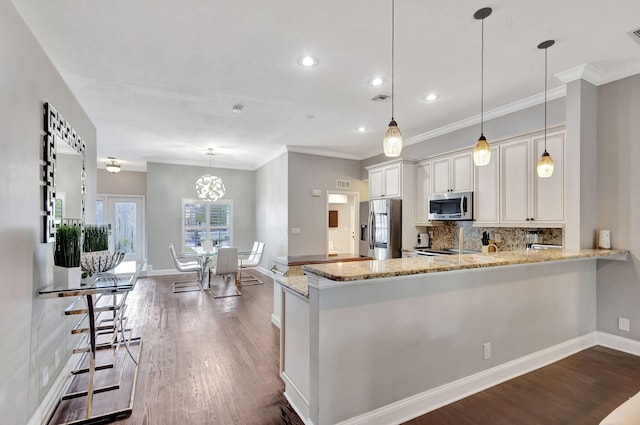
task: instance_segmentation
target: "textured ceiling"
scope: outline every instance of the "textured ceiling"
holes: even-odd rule
[[[391,0],[244,0],[224,1],[202,0],[11,0],[97,127],[99,166],[103,167],[108,155],[124,161],[123,169],[144,170],[147,161],[208,166],[207,147],[215,148],[214,166],[254,169],[288,148],[296,150],[359,159],[382,153],[381,140],[390,119],[390,101],[371,102],[376,94],[390,94]],[[640,1],[563,0],[505,0],[486,3],[469,0],[396,0],[395,119],[409,143],[426,139],[429,132],[462,120],[473,122],[480,109],[480,21],[473,20],[473,13],[483,6],[493,7],[493,14],[485,20],[485,112],[544,92],[544,53],[536,48],[540,41],[555,39],[557,44],[548,50],[549,76],[589,63],[602,83],[640,72],[640,44],[630,33],[640,27]],[[319,57],[319,66],[305,70],[296,63],[304,53]],[[388,82],[377,89],[366,84],[373,75],[382,75]],[[422,98],[433,90],[441,96],[436,102],[426,103]],[[560,79],[549,77],[549,90],[562,86]],[[241,114],[231,112],[234,104],[245,105]],[[368,127],[365,133],[355,131],[360,126]]]

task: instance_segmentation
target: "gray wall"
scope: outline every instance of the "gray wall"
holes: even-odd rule
[[[422,159],[427,157],[474,146],[480,134],[480,125],[477,124],[421,142],[403,147],[402,157],[406,159]],[[484,133],[489,143],[521,133],[544,128],[544,105],[538,105],[484,122]],[[547,109],[547,118],[549,125],[565,122],[565,97],[549,101]],[[365,167],[370,165],[388,161],[385,155],[381,154],[361,161],[361,179],[369,179]],[[382,134],[379,142],[382,147]]]
[[[95,220],[96,158],[96,130],[9,0],[0,0],[0,67],[2,74],[0,81],[0,113],[2,117],[3,136],[0,140],[3,162],[0,172],[0,243],[0,268],[2,275],[0,282],[0,371],[0,422],[8,424],[24,424],[29,421],[69,357],[70,350],[63,312],[65,301],[37,298],[37,291],[52,280],[52,245],[41,244],[41,188],[40,183],[42,147],[43,103],[48,100],[71,124],[87,143],[87,220]]]
[[[289,236],[288,249],[289,255],[313,255],[326,253],[326,209],[327,201],[326,190],[330,189],[336,191],[336,179],[345,179],[351,181],[351,192],[359,192],[361,201],[368,199],[368,185],[360,180],[360,161],[289,152],[289,178],[288,196]],[[312,189],[321,189],[321,197],[311,197]],[[300,234],[291,234],[292,227],[302,228]]]
[[[601,86],[598,93],[598,164],[597,168],[598,228],[611,230],[613,248],[630,249],[629,261],[623,263],[600,261],[598,269],[598,330],[640,340],[640,234],[640,168],[637,163],[640,155],[640,75],[627,78]],[[630,332],[624,332],[617,329],[618,320],[620,316],[631,319]]]
[[[182,198],[197,199],[195,183],[199,177],[210,172],[208,167],[200,167],[164,164],[149,162],[147,166],[147,206],[146,211],[147,233],[147,253],[148,263],[155,270],[174,269],[169,255],[168,244],[173,243],[179,251],[181,244]],[[233,200],[233,215],[232,244],[242,250],[251,250],[255,236],[255,197],[254,172],[238,170],[216,168],[212,171],[223,180],[226,190],[224,200]]]
[[[261,267],[270,268],[273,257],[288,255],[288,241],[287,237],[288,217],[288,152],[256,170],[254,175],[256,192],[256,239],[265,243],[265,250],[261,262]]]
[[[113,174],[102,169],[97,169],[97,193],[104,194],[133,195],[146,195],[146,188],[147,180],[145,172],[125,171],[123,170],[116,174]]]

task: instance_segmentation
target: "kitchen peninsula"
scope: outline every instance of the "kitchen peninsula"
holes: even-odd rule
[[[285,395],[304,420],[314,424],[399,423],[448,403],[596,344],[596,267],[616,267],[614,260],[626,260],[627,252],[617,250],[583,250],[572,252],[561,250],[523,250],[498,253],[308,265],[302,267],[307,277],[282,278],[281,374],[286,384]]]
[[[287,256],[275,257],[272,261],[271,271],[278,276],[286,277],[303,276],[304,281],[304,272],[302,268],[305,265],[318,264],[345,263],[371,260],[371,257],[365,257],[350,253],[341,253],[333,255],[309,255]],[[282,288],[277,279],[274,279],[274,287],[273,312],[271,320],[277,327],[280,327],[282,304],[281,306],[282,294]]]

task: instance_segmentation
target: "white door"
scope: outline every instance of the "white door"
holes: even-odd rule
[[[140,196],[118,196],[100,195],[97,199],[96,212],[97,224],[106,224],[110,226],[110,234],[109,249],[113,251],[121,251],[125,252],[125,260],[131,260],[142,261],[145,255],[144,250],[144,198]]]

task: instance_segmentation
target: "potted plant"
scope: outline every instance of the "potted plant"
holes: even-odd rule
[[[81,274],[80,262],[81,252],[81,230],[79,226],[61,225],[56,231],[56,235],[54,253],[54,283],[59,284],[67,282],[70,288],[76,288],[80,286]]]
[[[81,260],[81,267],[87,278],[99,273],[106,272],[115,268],[124,258],[125,252],[109,252],[109,229],[108,225],[85,225],[84,231],[83,250],[83,254]]]
[[[108,226],[104,225],[86,225],[84,231],[83,252],[87,253],[88,252],[104,251],[108,250],[109,234]]]

